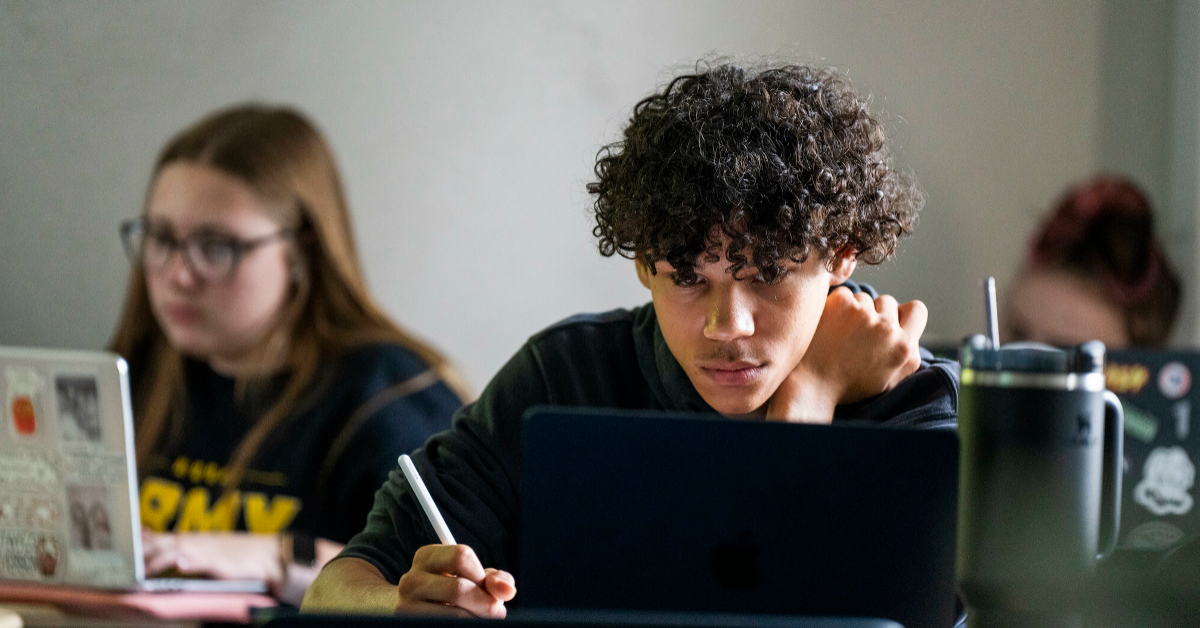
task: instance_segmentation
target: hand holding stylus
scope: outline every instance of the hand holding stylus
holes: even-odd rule
[[[409,484],[443,544],[423,546],[415,552],[411,569],[399,580],[397,611],[466,616],[501,619],[506,616],[505,602],[512,600],[516,592],[515,581],[512,575],[500,570],[483,567],[475,553],[469,546],[456,544],[454,538],[411,460],[407,455],[402,455],[399,462]]]

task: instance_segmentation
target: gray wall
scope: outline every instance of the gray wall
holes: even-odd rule
[[[1185,285],[1185,305],[1174,333],[1176,344],[1195,344],[1200,335],[1195,286],[1197,277],[1197,210],[1200,205],[1200,37],[1200,0],[1105,0],[1103,9],[1096,164],[1099,170],[1128,174],[1143,186],[1158,214],[1158,230],[1167,254]]]
[[[1196,290],[1200,259],[1200,231],[1197,227],[1200,210],[1200,36],[1200,0],[1177,0],[1173,3],[1170,21],[1171,48],[1169,62],[1171,76],[1168,93],[1169,110],[1167,152],[1166,240],[1174,251],[1176,260],[1180,262],[1185,289],[1185,307],[1175,335],[1180,343],[1200,346],[1200,316],[1198,312],[1199,295]]]
[[[329,135],[343,167],[368,281],[383,306],[403,324],[442,347],[480,387],[530,333],[569,314],[637,304],[647,299],[629,261],[600,258],[590,237],[586,184],[598,146],[615,139],[633,104],[673,72],[708,53],[771,54],[841,66],[893,121],[900,164],[914,171],[930,199],[915,236],[903,244],[899,258],[861,276],[903,299],[923,298],[932,311],[928,335],[952,339],[979,328],[978,279],[992,273],[1003,285],[1011,277],[1036,218],[1065,185],[1111,163],[1098,157],[1112,142],[1103,127],[1141,139],[1140,127],[1121,127],[1124,114],[1101,106],[1102,95],[1134,80],[1159,90],[1169,71],[1105,70],[1116,54],[1103,48],[1114,8],[1101,0],[1072,0],[1050,3],[929,0],[906,2],[422,2],[388,3],[283,2],[51,3],[0,0],[0,343],[100,348],[113,329],[128,273],[115,232],[118,220],[138,213],[153,155],[169,135],[215,107],[249,99],[293,103],[311,113]],[[1137,145],[1148,161],[1148,184],[1159,198],[1170,186],[1155,135]],[[1156,33],[1167,27],[1161,1],[1148,15],[1122,16]],[[1159,118],[1172,115],[1154,100]]]
[[[1169,0],[1104,0],[1100,65],[1100,94],[1096,154],[1097,169],[1126,173],[1143,187],[1155,207],[1164,207],[1168,199],[1169,167],[1168,131],[1171,107],[1170,97],[1173,1]]]

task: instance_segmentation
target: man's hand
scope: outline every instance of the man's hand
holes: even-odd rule
[[[452,614],[497,619],[503,619],[506,615],[505,602],[512,600],[516,593],[515,580],[506,572],[494,569],[484,569],[473,550],[465,545],[432,545],[419,548],[414,556],[412,568],[398,581],[399,601],[396,608],[397,612],[415,612],[427,614]]]
[[[920,367],[918,343],[928,320],[928,311],[921,301],[912,301],[899,306],[892,296],[883,295],[873,300],[865,293],[854,294],[845,288],[838,288],[828,295],[822,316],[804,357],[776,392],[767,406],[768,419],[825,423],[831,422],[835,405],[857,401],[887,391]]]

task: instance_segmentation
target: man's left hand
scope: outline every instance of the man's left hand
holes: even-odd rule
[[[928,320],[928,310],[921,301],[913,301],[900,305],[888,294],[872,300],[867,293],[852,294],[847,288],[838,288],[830,293],[816,330],[803,358],[772,397],[767,409],[768,419],[824,423],[832,422],[834,406],[860,400],[889,390],[920,367],[919,341]]]

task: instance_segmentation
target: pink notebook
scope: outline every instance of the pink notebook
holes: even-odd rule
[[[76,587],[32,584],[0,581],[0,602],[33,603],[50,604],[68,613],[91,617],[117,619],[159,619],[234,622],[249,623],[251,609],[277,606],[275,600],[266,595],[238,593],[140,593],[118,592]]]

